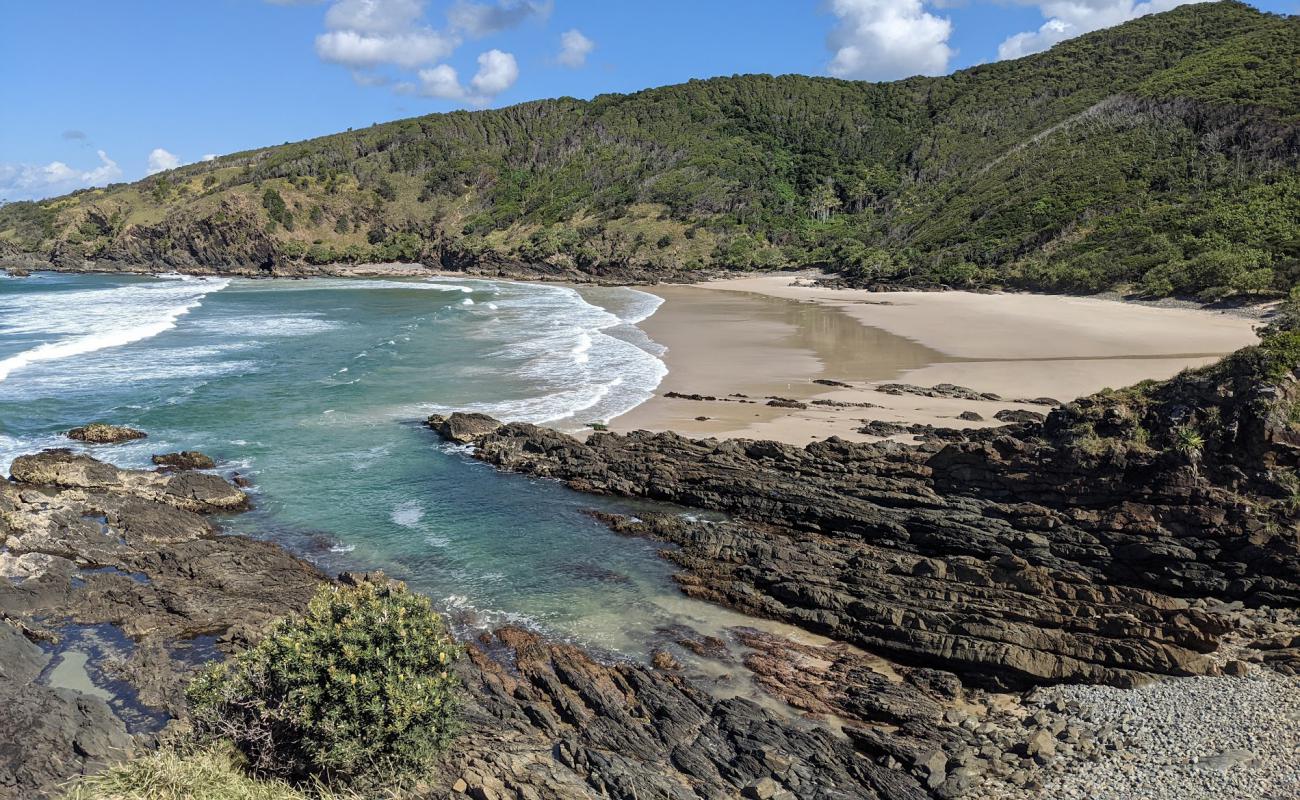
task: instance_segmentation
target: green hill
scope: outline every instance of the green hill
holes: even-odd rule
[[[796,76],[735,76],[583,101],[561,98],[495,110],[431,115],[189,165],[136,182],[0,208],[0,243],[74,269],[92,261],[198,270],[295,273],[338,262],[413,261],[464,270],[508,269],[615,279],[679,278],[695,270],[828,266],[854,283],[1000,285],[1083,292],[1127,285],[1150,295],[1286,292],[1300,280],[1300,20],[1265,14],[1237,2],[1182,7],[1068,41],[1045,53],[935,77],[878,84]]]

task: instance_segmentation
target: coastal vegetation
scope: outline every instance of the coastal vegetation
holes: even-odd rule
[[[187,269],[302,272],[337,263],[407,261],[457,269],[501,268],[612,279],[681,277],[704,270],[827,266],[853,284],[970,287],[1001,286],[1082,292],[1122,287],[1146,296],[1197,295],[1206,299],[1283,293],[1300,281],[1300,116],[1300,19],[1261,13],[1239,2],[1190,5],[1073,39],[1036,56],[975,67],[943,77],[873,83],[795,76],[743,75],[585,100],[560,98],[489,111],[429,115],[181,167],[129,184],[0,208],[0,246],[72,269],[86,259]]]
[[[456,694],[459,680],[450,670],[460,651],[427,597],[408,591],[404,584],[381,579],[322,586],[302,616],[280,619],[256,645],[204,672],[187,690],[196,740],[210,744],[233,743],[256,774],[337,786],[391,786],[422,777],[450,741],[456,730]]]

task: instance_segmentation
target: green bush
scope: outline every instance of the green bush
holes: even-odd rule
[[[324,587],[311,601],[304,616],[279,620],[260,643],[231,660],[208,669],[187,690],[198,740],[230,740],[245,754],[256,772],[298,780],[317,779],[332,785],[374,785],[399,783],[425,773],[454,735],[458,681],[450,667],[460,651],[426,597],[408,591],[404,584],[378,579]]]

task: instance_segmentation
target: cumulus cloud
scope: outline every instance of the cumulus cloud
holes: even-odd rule
[[[444,58],[455,50],[457,42],[454,38],[432,30],[420,30],[394,34],[367,33],[355,30],[340,30],[320,34],[315,41],[316,52],[323,60],[356,68],[371,68],[384,64],[393,64],[403,67],[410,68]]]
[[[461,83],[457,71],[449,65],[443,64],[419,70],[419,86],[402,85],[397,88],[404,93],[415,92],[430,97],[464,101],[477,106],[486,106],[499,93],[509,88],[516,82],[519,73],[516,60],[512,54],[493,49],[478,55],[479,68],[466,87]]]
[[[207,153],[201,157],[200,161],[204,162],[208,162],[213,161],[218,158],[218,154],[212,153]]]
[[[830,10],[839,20],[828,38],[828,43],[834,54],[828,68],[830,73],[838,77],[871,80],[890,80],[919,74],[934,75],[946,72],[954,51],[947,43],[952,31],[951,20],[927,12],[920,0],[830,0]]]
[[[146,174],[151,175],[178,167],[181,163],[179,157],[172,153],[162,148],[155,148],[150,152],[147,162],[148,164]]]
[[[371,69],[387,64],[410,68],[440,60],[451,54],[460,43],[457,36],[436,30],[422,23],[426,2],[422,0],[336,0],[326,12],[325,23],[328,30],[315,38],[315,50],[322,60],[358,69]]]
[[[1113,26],[1145,15],[1165,11],[1180,5],[1204,0],[1153,0],[1135,3],[1131,0],[1052,0],[1041,2],[1020,0],[1026,4],[1038,6],[1046,20],[1036,31],[1022,32],[1009,37],[1000,44],[998,50],[998,59],[1013,59],[1045,50],[1060,42],[1091,31]]]
[[[478,59],[479,69],[471,81],[471,85],[479,95],[494,96],[511,87],[518,80],[519,72],[515,57],[511,54],[495,49],[491,49],[479,55]]]
[[[430,68],[420,70],[418,74],[420,81],[419,91],[426,96],[447,99],[463,99],[466,94],[464,87],[460,84],[458,75],[455,69],[448,65],[443,64]]]
[[[579,68],[585,65],[587,57],[595,47],[595,43],[577,29],[572,29],[561,34],[561,49],[557,59],[560,64],[573,68]]]
[[[103,185],[121,177],[123,171],[102,149],[97,154],[100,162],[98,166],[88,170],[78,170],[61,161],[53,161],[45,165],[11,164],[0,164],[0,200],[10,201],[14,200],[37,199],[61,194],[77,189]]]
[[[515,27],[532,18],[544,19],[549,16],[553,8],[552,0],[500,0],[494,3],[478,3],[459,0],[448,10],[448,19],[454,29],[463,31],[471,37],[481,37]]]

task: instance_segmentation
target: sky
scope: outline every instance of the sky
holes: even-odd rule
[[[823,75],[864,80],[891,80],[918,74],[941,75],[964,67],[1038,52],[1063,39],[1182,4],[1181,0],[557,0],[0,0],[0,202],[42,198],[89,186],[138,178],[205,158],[433,112],[498,107],[540,98],[626,92],[699,78],[750,73]],[[1258,0],[1256,7],[1276,13],[1300,13],[1300,0]]]

